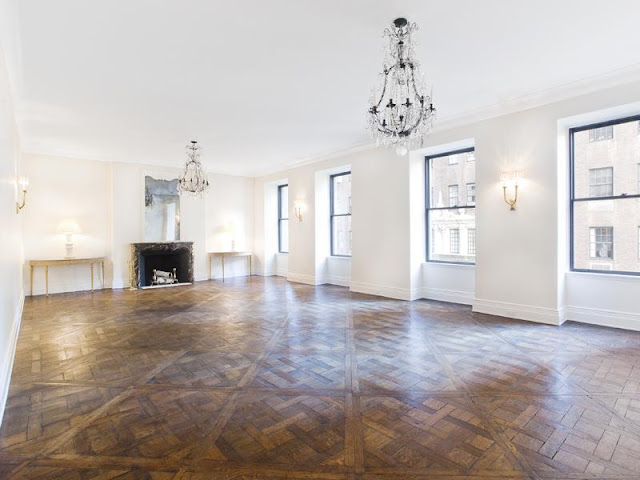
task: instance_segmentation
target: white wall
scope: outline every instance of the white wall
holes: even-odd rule
[[[289,279],[320,284],[331,276],[326,259],[318,277],[318,225],[314,175],[334,166],[350,165],[353,175],[353,253],[349,283],[352,290],[410,299],[422,297],[472,304],[475,311],[555,324],[571,319],[636,328],[640,329],[640,304],[630,300],[640,286],[640,278],[609,275],[579,275],[568,272],[566,171],[567,167],[566,131],[569,127],[565,119],[583,116],[591,112],[639,113],[640,82],[635,82],[432,133],[421,151],[412,153],[408,158],[397,158],[391,150],[377,149],[361,150],[291,169],[269,177],[256,179],[256,196],[261,195],[264,184],[274,178],[287,175],[290,187],[290,200],[303,199],[308,207],[305,221],[299,225],[292,221],[290,232]],[[463,142],[476,146],[476,179],[477,263],[475,267],[425,264],[424,230],[424,152],[458,146]],[[500,171],[517,170],[522,173],[517,211],[511,211],[501,198]],[[261,226],[256,224],[256,246],[259,251]]]
[[[22,266],[23,260],[22,237],[22,214],[16,214],[16,202],[22,200],[16,185],[16,177],[24,174],[21,163],[19,141],[13,108],[9,78],[2,49],[0,49],[0,226],[0,303],[0,425],[8,392],[11,371],[20,321],[24,296],[22,288]],[[26,208],[22,210],[23,214],[29,207],[29,201]]]
[[[25,170],[32,180],[30,210],[24,214],[25,253],[26,259],[49,258],[62,258],[64,254],[64,236],[57,233],[59,223],[65,219],[73,219],[80,226],[81,234],[74,235],[75,257],[107,256],[106,287],[123,288],[129,286],[129,266],[130,244],[144,241],[144,175],[169,179],[178,177],[179,169],[161,168],[146,165],[31,155],[24,155]],[[182,196],[180,209],[181,229],[181,241],[194,241],[194,275],[196,280],[203,280],[209,277],[208,250],[230,250],[232,237],[228,231],[232,230],[235,249],[251,249],[253,234],[253,179],[210,174],[211,189],[205,199]],[[85,265],[49,268],[49,293],[90,289],[89,267]],[[247,274],[247,259],[227,259],[225,277]],[[45,290],[43,271],[37,269],[34,276],[34,294],[42,294]],[[214,279],[221,276],[219,260],[211,263],[211,272]],[[25,266],[24,287],[29,290],[28,271]]]

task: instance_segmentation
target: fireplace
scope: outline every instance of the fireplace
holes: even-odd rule
[[[153,273],[154,269],[169,272],[175,268],[178,282],[171,285],[189,284],[193,282],[193,242],[155,242],[151,243],[131,243],[130,280],[131,288],[147,288],[152,286]]]

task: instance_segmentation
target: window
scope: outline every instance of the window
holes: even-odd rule
[[[638,227],[640,223],[640,168],[638,164],[638,152],[640,148],[640,139],[637,134],[637,125],[640,115],[606,122],[574,128],[569,131],[570,143],[570,261],[572,270],[577,271],[640,275],[640,245]],[[606,137],[608,142],[596,142]]]
[[[606,140],[613,138],[613,126],[606,126],[595,128],[589,129],[589,141],[592,142]]]
[[[449,207],[456,207],[458,204],[458,185],[450,185],[448,190],[449,194]]]
[[[352,256],[352,250],[351,208],[351,171],[330,176],[330,198],[331,202],[330,206],[331,236],[331,256]]]
[[[613,227],[592,227],[589,229],[590,235],[590,258],[595,259],[613,259]]]
[[[288,185],[280,185],[278,188],[278,251],[281,253],[288,253],[289,249],[288,242]]]
[[[454,254],[459,254],[460,252],[460,232],[458,228],[452,228],[450,231],[450,252]]]
[[[426,239],[426,261],[435,262],[473,264],[475,260],[475,232],[471,234],[475,227],[475,163],[466,161],[475,152],[472,148],[425,157],[426,173]],[[467,203],[460,206],[459,185],[467,186]],[[460,231],[467,232],[467,248],[462,237],[462,246]],[[469,237],[473,235],[473,245]],[[473,203],[468,202],[472,197]]]
[[[476,229],[474,228],[469,228],[467,232],[467,249],[469,254],[471,255],[475,255],[476,253]]]
[[[597,168],[589,169],[589,197],[605,197],[613,195],[613,167],[606,167],[604,168]]]
[[[466,204],[469,205],[475,205],[475,183],[467,183],[466,188],[467,186],[467,200]]]

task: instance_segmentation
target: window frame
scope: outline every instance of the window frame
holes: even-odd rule
[[[575,127],[569,129],[569,251],[570,271],[588,273],[609,275],[613,274],[617,275],[640,276],[640,271],[636,272],[619,270],[598,270],[579,268],[575,268],[574,255],[574,242],[575,238],[574,227],[575,213],[574,209],[577,202],[593,202],[613,200],[640,199],[640,193],[634,194],[617,195],[598,197],[584,197],[576,198],[575,193],[575,141],[574,137],[575,133],[593,129],[611,126],[612,130],[615,125],[636,121],[640,121],[640,115],[634,115],[606,121],[588,124]],[[615,237],[612,246],[612,256],[615,249]],[[615,163],[613,166],[615,172]],[[612,179],[615,184],[615,179]]]
[[[287,217],[282,217],[282,188],[287,188],[290,186],[287,184],[278,185],[277,196],[278,194],[278,253],[284,254],[288,254],[290,251],[282,251],[282,232],[281,225],[283,220],[289,221],[288,212],[288,207],[287,210]]]
[[[592,189],[604,186],[611,186],[611,193],[610,197],[614,192],[614,176],[615,174],[613,166],[606,166],[604,167],[597,167],[588,169],[589,176],[588,180],[589,198],[599,198],[604,195],[592,195]],[[597,171],[611,171],[611,183],[592,183],[592,173],[596,174],[594,173]]]
[[[473,245],[473,253],[475,256],[477,247],[476,244],[476,227],[467,229],[467,251],[471,254],[470,250],[471,250],[470,246]],[[470,234],[473,232],[473,235]]]
[[[466,183],[466,205],[474,205],[475,207],[476,201],[476,186],[475,182],[471,183]],[[470,204],[470,186],[473,193],[473,200]]]
[[[425,261],[429,263],[475,266],[476,262],[460,262],[449,260],[435,260],[430,258],[430,242],[431,238],[429,224],[429,215],[430,211],[467,209],[475,209],[476,205],[449,207],[430,207],[431,195],[430,196],[431,188],[429,174],[431,160],[452,155],[464,153],[475,152],[475,146],[425,156]],[[474,228],[476,226],[474,222]]]
[[[614,261],[614,243],[615,245],[614,226],[600,226],[589,226],[589,259],[593,260]],[[610,256],[604,257],[591,256],[591,231],[594,230],[594,239],[593,243],[594,251],[597,252],[598,243],[602,244],[609,243],[602,241],[598,242],[598,230],[602,230],[604,229],[610,230],[611,234],[610,251]]]
[[[345,214],[334,214],[334,179],[341,176],[351,175],[352,171],[348,171],[330,175],[329,179],[330,187],[330,255],[333,257],[350,258],[353,256],[351,255],[334,254],[334,217],[340,217],[347,216],[351,217],[352,213],[351,214],[352,207],[350,201],[349,208],[349,213]]]

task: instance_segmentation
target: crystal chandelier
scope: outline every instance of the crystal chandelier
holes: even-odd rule
[[[178,182],[178,189],[180,194],[187,193],[197,196],[201,196],[205,194],[209,187],[209,182],[202,166],[200,159],[200,154],[201,148],[196,141],[191,141],[187,148],[187,157],[184,170],[180,176]]]
[[[378,89],[373,91],[368,112],[369,127],[377,145],[395,146],[397,154],[403,156],[414,146],[421,146],[425,135],[431,130],[436,111],[433,105],[431,94],[427,95],[424,78],[421,74],[411,39],[411,34],[418,29],[415,23],[411,24],[404,18],[397,18],[389,29],[385,29],[384,36],[390,39],[385,51],[384,64],[381,81]]]

